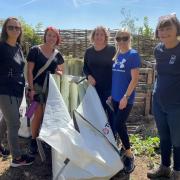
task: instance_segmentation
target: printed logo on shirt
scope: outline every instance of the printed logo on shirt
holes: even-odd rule
[[[123,58],[121,62],[115,61],[114,65],[113,63],[113,68],[117,67],[118,65],[120,69],[124,69],[125,67],[125,65],[126,59]]]
[[[169,62],[169,64],[174,64],[176,60],[176,55],[171,55]]]

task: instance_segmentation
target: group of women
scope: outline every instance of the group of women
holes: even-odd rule
[[[23,72],[24,64],[24,59],[20,44],[22,32],[22,28],[20,22],[15,18],[8,18],[4,23],[1,34],[0,51],[0,108],[3,114],[3,117],[0,122],[0,154],[7,157],[11,151],[12,157],[11,167],[15,167],[32,164],[34,160],[34,156],[37,152],[36,138],[39,132],[43,117],[44,106],[46,101],[47,93],[43,87],[46,80],[46,76],[47,72],[56,73],[60,75],[63,73],[63,58],[59,51],[55,49],[61,40],[58,31],[52,27],[48,27],[45,31],[43,44],[32,47],[27,57],[27,78],[29,86],[28,96],[30,100],[37,99],[38,103],[32,123],[32,137],[28,154],[24,155],[21,153],[18,141],[19,117],[19,107],[21,103],[25,81]],[[131,34],[125,29],[117,31],[115,38],[115,42],[116,48],[108,44],[108,30],[100,25],[91,32],[91,40],[92,46],[87,49],[84,56],[84,64],[83,71],[87,78],[89,84],[95,87],[107,116],[114,135],[116,140],[119,137],[122,143],[120,150],[120,155],[124,165],[124,171],[130,174],[134,169],[134,156],[132,152],[127,129],[126,122],[133,106],[135,98],[135,89],[138,82],[140,62],[140,57],[137,51],[131,48]],[[175,180],[180,180],[180,130],[179,132],[180,123],[179,119],[180,115],[180,44],[178,37],[180,34],[180,22],[174,14],[160,17],[155,33],[160,42],[155,48],[154,53],[157,63],[157,77],[153,97],[153,111],[159,134],[160,139],[161,161],[159,168],[147,174],[148,178],[170,177]],[[10,152],[2,146],[1,142],[6,130]],[[174,162],[173,171],[171,171],[171,152],[173,149],[173,158]],[[109,105],[112,105],[111,109]]]

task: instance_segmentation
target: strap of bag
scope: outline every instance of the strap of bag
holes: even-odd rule
[[[34,78],[33,80],[34,80],[46,70],[49,66],[59,51],[56,49],[55,49],[53,53],[49,58],[44,66],[40,68],[38,72]],[[40,48],[40,47],[39,46],[39,48]]]

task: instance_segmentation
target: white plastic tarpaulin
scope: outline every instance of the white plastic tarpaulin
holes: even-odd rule
[[[49,91],[45,111],[43,122],[39,137],[41,139],[47,143],[52,147],[52,157],[53,175],[53,179],[64,180],[91,180],[108,180],[124,167],[123,166],[116,148],[115,141],[113,137],[112,132],[107,122],[107,119],[97,94],[95,90],[92,86],[89,86],[83,99],[83,100],[77,109],[74,114],[75,124],[78,131],[74,128],[74,124],[61,95],[52,76],[50,74],[49,81]]]

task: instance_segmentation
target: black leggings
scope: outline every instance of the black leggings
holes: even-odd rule
[[[125,148],[126,149],[130,149],[130,144],[129,137],[127,129],[126,122],[131,111],[133,104],[127,104],[126,108],[122,110],[119,109],[119,102],[117,102],[113,100],[114,114],[113,128],[118,134],[121,140],[123,145]]]

